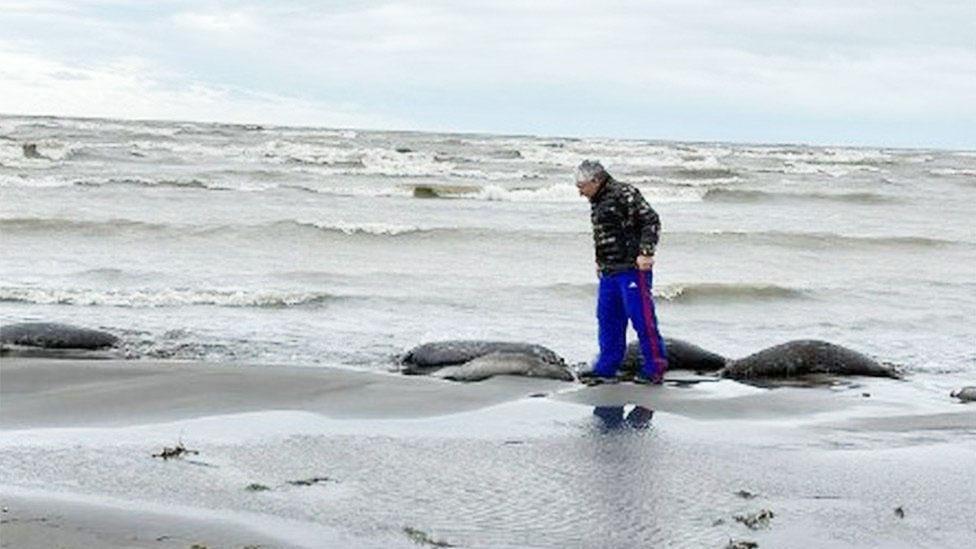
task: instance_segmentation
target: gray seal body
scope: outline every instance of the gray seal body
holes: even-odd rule
[[[32,322],[7,325],[0,328],[0,341],[4,346],[12,345],[50,349],[84,349],[89,350],[102,349],[115,346],[119,341],[117,337],[106,332],[57,323]]]
[[[689,370],[699,372],[717,372],[726,366],[727,358],[688,342],[679,339],[665,338],[665,346],[669,370]],[[624,375],[632,375],[636,373],[642,368],[644,359],[638,342],[632,342],[628,347],[623,361],[620,367],[620,372]]]
[[[814,374],[883,377],[901,379],[900,375],[896,368],[882,364],[856,351],[828,342],[816,340],[796,340],[771,347],[740,359],[730,361],[722,373],[723,377],[740,380],[771,378],[784,378]]]
[[[402,373],[410,375],[425,375],[444,367],[463,364],[488,354],[497,352],[520,353],[535,357],[544,362],[557,365],[565,365],[564,359],[551,350],[540,345],[526,343],[476,340],[450,340],[422,344],[405,353],[400,359]]]
[[[455,381],[478,381],[499,375],[511,375],[555,379],[566,381],[571,381],[575,379],[568,367],[563,364],[557,364],[544,360],[536,355],[519,352],[496,351],[474,359],[461,365],[445,367],[435,372],[434,376]]]
[[[951,393],[950,396],[954,398],[957,398],[964,402],[976,402],[976,386],[966,386]]]

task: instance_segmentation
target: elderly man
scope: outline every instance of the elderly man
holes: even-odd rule
[[[614,180],[599,162],[584,160],[576,170],[576,184],[580,194],[590,200],[599,288],[597,310],[600,354],[592,370],[581,375],[585,382],[596,384],[617,381],[616,372],[625,355],[628,318],[638,335],[644,361],[643,365],[634,382],[660,384],[667,367],[665,345],[658,328],[651,290],[655,248],[659,239],[660,219],[636,187]]]

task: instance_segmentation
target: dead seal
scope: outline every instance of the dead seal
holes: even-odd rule
[[[976,386],[967,386],[949,393],[951,397],[956,398],[964,402],[976,402]]]
[[[426,343],[415,347],[400,357],[401,372],[408,375],[425,375],[447,366],[459,365],[491,353],[501,352],[526,354],[535,357],[544,362],[557,365],[565,365],[564,359],[551,350],[543,346],[529,343],[479,340],[449,340]]]
[[[566,381],[571,381],[575,379],[573,374],[565,364],[558,364],[545,360],[538,355],[520,352],[495,351],[469,361],[461,365],[447,366],[435,372],[433,376],[456,381],[463,381],[467,382],[480,381],[498,375],[511,375],[555,379]]]
[[[50,349],[72,349],[95,350],[113,347],[120,341],[117,337],[104,331],[83,328],[61,323],[31,322],[7,325],[0,327],[0,343],[5,349],[10,346]]]
[[[864,376],[900,379],[901,375],[895,367],[882,364],[856,351],[824,341],[816,340],[795,340],[768,348],[743,358],[729,361],[721,373],[722,377],[741,380],[788,378],[817,374],[836,376]]]
[[[669,338],[665,338],[665,348],[670,370],[688,370],[698,372],[716,372],[723,369],[728,361],[725,357],[683,340]],[[632,342],[628,347],[619,371],[622,377],[632,377],[643,365],[644,359],[638,342]]]

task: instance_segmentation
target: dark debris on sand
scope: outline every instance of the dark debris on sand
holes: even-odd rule
[[[770,509],[763,509],[758,512],[747,515],[735,515],[734,518],[736,521],[741,523],[753,530],[764,529],[769,527],[770,521],[775,515]]]
[[[152,457],[157,458],[161,458],[165,460],[181,458],[185,455],[197,455],[200,453],[195,450],[190,450],[185,447],[181,441],[174,447],[164,447],[160,453],[156,454],[152,454]]]
[[[417,529],[407,526],[403,528],[404,533],[415,543],[419,545],[425,545],[435,547],[455,547],[457,546],[442,540],[436,540],[427,533]]]
[[[322,477],[312,477],[307,479],[303,479],[286,481],[288,485],[299,486],[310,486],[321,483],[330,482],[339,482],[329,477],[324,476]]]

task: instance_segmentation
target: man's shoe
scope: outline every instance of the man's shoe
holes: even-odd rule
[[[641,372],[639,372],[634,376],[633,381],[635,384],[646,385],[661,385],[663,382],[663,374],[655,374],[652,376],[648,376]]]
[[[579,374],[579,380],[583,383],[590,386],[609,384],[615,384],[619,382],[618,378],[615,376],[603,376],[598,374],[593,371],[587,371]]]

